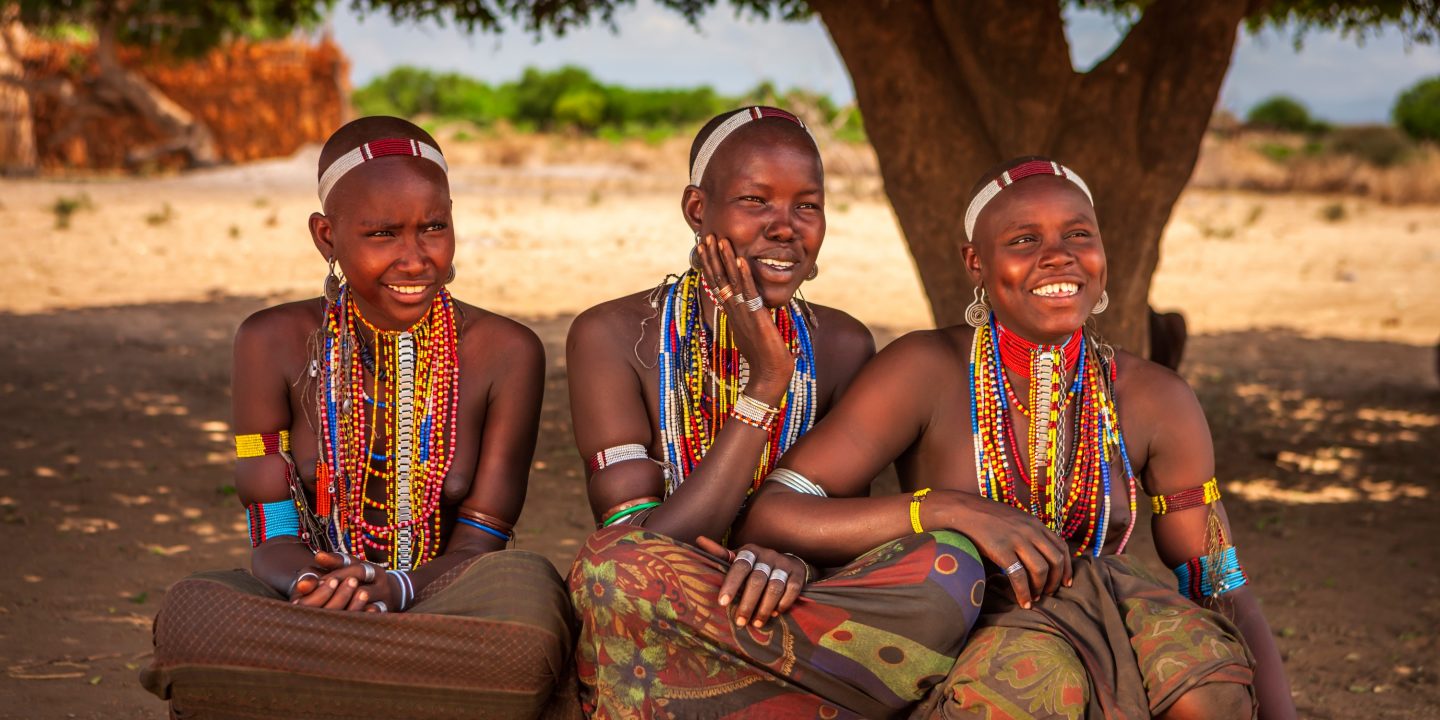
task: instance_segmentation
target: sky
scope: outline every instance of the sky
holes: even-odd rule
[[[797,86],[824,92],[842,104],[854,98],[849,77],[819,19],[794,24],[739,16],[723,2],[702,18],[698,31],[677,14],[645,0],[616,12],[617,33],[602,25],[573,30],[561,39],[548,32],[539,40],[517,27],[498,34],[468,34],[451,25],[405,23],[398,25],[381,13],[360,18],[347,9],[337,10],[329,28],[352,62],[352,84],[357,87],[401,64],[459,72],[493,83],[515,79],[527,65],[550,69],[565,64],[582,65],[603,81],[638,87],[690,87],[707,83],[725,94],[739,94],[768,79],[783,88]],[[1257,35],[1242,33],[1220,99],[1220,106],[1242,115],[1255,103],[1279,92],[1298,98],[1317,117],[1337,123],[1386,122],[1397,94],[1424,77],[1440,75],[1440,47],[1418,45],[1409,48],[1394,29],[1370,38],[1362,46],[1335,33],[1310,32],[1298,53],[1289,34],[1270,30]],[[1112,17],[1090,11],[1067,13],[1070,44],[1075,66],[1084,70],[1109,53],[1122,32]]]

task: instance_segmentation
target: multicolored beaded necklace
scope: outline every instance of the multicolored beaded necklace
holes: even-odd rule
[[[332,548],[363,556],[369,548],[382,551],[387,559],[383,564],[397,570],[411,570],[437,557],[441,543],[441,515],[438,510],[444,482],[454,457],[459,396],[458,346],[452,299],[442,288],[424,318],[407,330],[389,331],[376,328],[360,314],[348,286],[344,286],[337,301],[328,307],[321,356],[321,451],[317,466],[315,514],[323,519]],[[371,478],[384,482],[383,500],[371,497],[367,492]],[[384,512],[384,525],[366,520],[366,508]],[[373,351],[363,337],[373,337]],[[372,377],[367,389],[366,370]]]
[[[1130,465],[1113,400],[1115,362],[1103,360],[1081,329],[1060,345],[1037,345],[1000,326],[992,313],[989,322],[975,331],[970,362],[971,422],[980,495],[1031,513],[1078,548],[1075,554],[1100,556],[1111,511],[1111,463],[1118,454],[1128,485],[1130,517],[1116,553],[1123,552],[1135,525],[1137,482]],[[1011,450],[1020,448],[1009,408],[1013,402],[1028,420],[1028,469]],[[1029,380],[1028,402],[1021,405],[1007,378],[1006,369]],[[1066,409],[1071,415],[1069,453],[1064,454]],[[1072,371],[1076,374],[1067,391],[1062,380]],[[1023,502],[1016,488],[1023,483],[1028,491]]]
[[[666,495],[670,495],[701,460],[726,420],[748,378],[749,366],[734,344],[725,312],[717,312],[713,329],[702,318],[701,293],[712,293],[698,271],[690,270],[667,290],[661,312],[662,341],[659,362],[660,429],[668,465]],[[814,424],[817,398],[814,353],[808,328],[798,302],[793,299],[785,309],[769,309],[781,335],[796,358],[796,365],[786,394],[779,406],[783,420],[773,426],[752,480],[752,493],[793,443]]]

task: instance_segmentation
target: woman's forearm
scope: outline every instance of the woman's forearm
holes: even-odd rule
[[[282,594],[287,593],[298,575],[304,568],[315,566],[314,553],[296,536],[281,536],[265,542],[252,550],[252,574]]]
[[[737,421],[732,421],[725,424],[703,459],[672,495],[646,517],[643,524],[645,528],[691,544],[701,535],[718,541],[728,532],[745,500],[767,438],[764,431]]]
[[[841,565],[884,543],[913,533],[909,513],[911,495],[853,498],[824,498],[773,488],[756,499],[737,533],[735,543],[748,542],[796,554],[816,564],[831,567]],[[927,530],[939,529],[926,524],[928,516],[922,516],[922,527]]]
[[[1239,628],[1255,660],[1255,687],[1261,720],[1291,720],[1297,717],[1281,657],[1272,632],[1260,609],[1258,601],[1248,587],[1242,587],[1224,596],[1218,604],[1220,609],[1229,615]]]

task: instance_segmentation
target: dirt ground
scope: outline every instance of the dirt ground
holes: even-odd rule
[[[304,231],[314,205],[314,149],[290,159],[153,180],[0,181],[0,226],[13,230],[0,249],[8,281],[0,285],[0,545],[10,548],[0,579],[0,717],[160,718],[164,708],[135,681],[150,648],[150,621],[169,584],[195,570],[246,565],[244,514],[232,494],[228,389],[230,336],[245,315],[274,302],[316,293],[324,270]],[[1196,388],[1215,432],[1218,471],[1251,577],[1279,638],[1302,715],[1313,718],[1440,718],[1440,550],[1435,541],[1440,479],[1433,456],[1440,443],[1440,401],[1434,344],[1440,335],[1440,207],[1395,208],[1352,199],[1192,191],[1183,198],[1169,227],[1153,294],[1157,307],[1184,310],[1195,333],[1182,371]],[[543,427],[517,546],[546,554],[563,570],[591,525],[568,423],[562,341],[573,313],[598,301],[654,284],[683,265],[688,237],[677,211],[684,170],[581,162],[493,165],[478,147],[454,172],[460,297],[527,320],[544,338],[550,359]],[[833,178],[821,275],[806,291],[811,300],[841,306],[872,325],[882,342],[929,320],[912,264],[873,178]],[[60,199],[76,201],[67,229],[56,229]],[[1144,537],[1133,546],[1153,556]]]

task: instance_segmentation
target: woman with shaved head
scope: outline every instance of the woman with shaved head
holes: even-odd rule
[[[397,117],[369,117],[342,126],[325,145],[318,164],[321,211],[310,216],[310,236],[328,267],[324,297],[271,307],[248,318],[236,332],[233,389],[238,494],[250,521],[252,571],[204,572],[173,586],[155,623],[156,660],[142,679],[182,716],[413,717],[538,716],[570,662],[573,622],[559,577],[545,558],[507,549],[525,495],[543,388],[543,349],[537,337],[521,324],[450,297],[455,243],[447,165],[433,137]]]
[[[1279,654],[1250,586],[1220,500],[1211,437],[1201,406],[1181,376],[1109,345],[1086,324],[1106,307],[1106,258],[1090,190],[1072,170],[1048,159],[1027,157],[998,166],[976,186],[964,218],[964,262],[977,291],[965,325],[912,333],[892,343],[869,364],[831,414],[781,461],[777,474],[804,482],[765,483],[738,535],[829,563],[933,528],[954,528],[971,538],[993,572],[976,630],[934,699],[939,717],[1072,718],[1251,718],[1289,718],[1295,716]],[[1124,551],[1138,518],[1137,488],[1149,495],[1152,535],[1160,558],[1177,576],[1167,587]],[[873,473],[894,461],[905,494],[868,498]],[[945,622],[944,608],[936,606],[930,616]]]
[[[788,449],[832,408],[875,348],[867,328],[841,311],[806,304],[797,291],[815,273],[826,226],[823,171],[817,147],[801,121],[786,111],[757,106],[720,115],[703,127],[692,145],[690,182],[681,196],[681,212],[694,239],[689,270],[655,288],[604,303],[577,316],[568,339],[567,356],[575,437],[588,471],[588,494],[599,529],[583,547],[568,581],[582,626],[577,662],[586,709],[596,717],[892,717],[902,714],[947,673],[977,610],[983,572],[971,545],[954,532],[932,533],[885,544],[836,572],[823,574],[797,557],[754,545],[724,547],[749,498]],[[922,610],[948,609],[953,622],[929,623]]]

